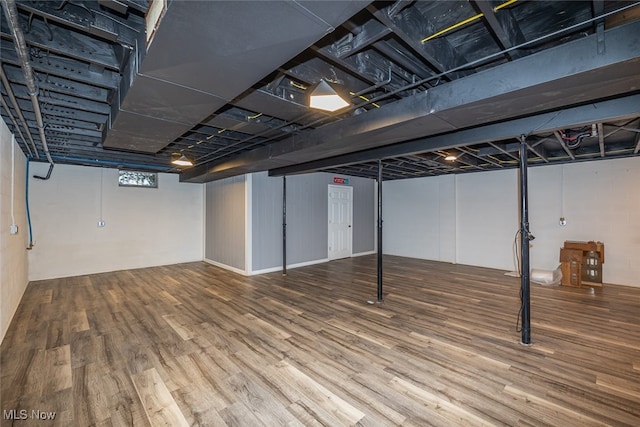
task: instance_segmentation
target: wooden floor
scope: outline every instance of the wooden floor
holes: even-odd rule
[[[531,426],[640,425],[640,289],[609,285],[601,289],[532,286],[532,346],[522,346],[516,327],[519,304],[519,280],[494,270],[385,256],[385,302],[369,305],[375,298],[375,257],[368,256],[291,270],[286,278],[279,273],[246,278],[200,262],[30,283],[1,348],[1,425],[120,426],[297,426],[428,426],[486,425]],[[56,413],[53,421],[40,420]]]

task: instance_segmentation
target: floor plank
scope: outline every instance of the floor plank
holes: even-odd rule
[[[0,348],[0,409],[3,415],[2,425],[116,426],[336,426],[567,425],[639,426],[640,414],[640,289],[606,284],[601,288],[572,288],[531,285],[532,346],[523,346],[516,328],[519,305],[519,280],[497,270],[385,256],[384,302],[369,304],[376,299],[376,257],[366,256],[290,270],[286,277],[277,272],[248,278],[200,262],[41,281],[30,283]],[[54,420],[11,420],[12,410],[56,412]]]

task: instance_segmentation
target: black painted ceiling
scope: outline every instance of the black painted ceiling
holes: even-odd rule
[[[269,170],[273,176],[319,170],[369,177],[377,176],[377,159],[383,159],[385,180],[509,168],[518,165],[518,139],[524,134],[530,164],[549,164],[637,156],[640,150],[640,5],[625,1],[409,1],[381,2],[355,1],[167,1],[156,29],[150,16],[164,4],[160,0],[38,1],[16,0],[18,26],[25,38],[43,120],[46,145],[53,163],[89,165],[153,171],[179,172],[183,181],[204,182],[249,172]],[[1,114],[23,150],[34,161],[48,161],[6,10],[15,2],[3,0],[0,47],[3,74]],[[352,107],[335,113],[324,113],[307,108],[306,89],[321,79],[341,82],[350,92]],[[183,154],[195,161],[195,167],[178,169],[171,165],[172,156]]]

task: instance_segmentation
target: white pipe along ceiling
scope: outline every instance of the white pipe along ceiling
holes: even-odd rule
[[[275,176],[320,171],[377,179],[378,160],[382,160],[385,180],[518,167],[519,135],[526,135],[528,164],[532,166],[638,156],[640,148],[640,2],[624,1],[433,0],[384,2],[356,1],[209,1],[137,0],[57,1],[3,0],[0,24],[0,112],[24,153],[33,161],[52,164],[70,164],[177,173],[183,182],[205,182],[264,170]],[[308,94],[321,80],[343,89],[348,106],[332,112],[309,108]],[[175,158],[189,159],[182,167],[171,163]]]

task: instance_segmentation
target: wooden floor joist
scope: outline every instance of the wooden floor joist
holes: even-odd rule
[[[587,425],[640,426],[640,288],[607,285],[598,289],[531,286],[532,346],[522,346],[516,327],[519,305],[519,280],[497,270],[385,256],[385,302],[366,304],[376,298],[376,258],[372,255],[290,270],[285,278],[279,272],[246,278],[201,262],[34,282],[29,285],[1,347],[1,425],[120,426],[196,425],[201,426],[382,426],[525,425],[582,426]],[[35,419],[54,412],[54,420]]]

